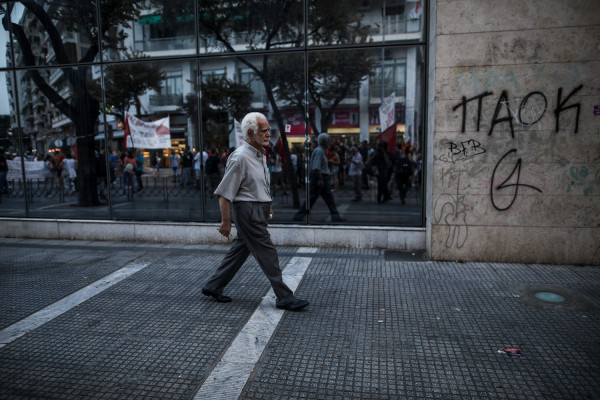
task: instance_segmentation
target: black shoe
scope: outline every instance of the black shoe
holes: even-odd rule
[[[213,297],[216,301],[220,303],[224,303],[231,302],[233,298],[219,294],[218,294],[206,289],[202,289],[202,293],[203,295]]]
[[[310,304],[309,303],[308,301],[300,299],[295,299],[293,302],[282,306],[279,305],[275,306],[279,309],[283,309],[289,311],[298,311]]]
[[[333,216],[332,218],[332,222],[345,222],[346,220],[346,219],[339,216]]]

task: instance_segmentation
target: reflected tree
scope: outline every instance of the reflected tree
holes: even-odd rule
[[[368,52],[361,50],[347,50],[334,52],[315,52],[309,54],[308,67],[309,74],[308,89],[308,94],[310,105],[320,112],[309,114],[309,124],[317,136],[322,132],[326,132],[334,117],[335,112],[342,100],[352,97],[358,98],[359,83],[368,76],[376,64],[369,56]],[[273,62],[272,79],[279,83],[276,89],[277,97],[288,102],[303,113],[306,96],[299,86],[300,82],[294,78],[303,73],[302,66],[288,59],[278,59]],[[316,115],[320,115],[319,121],[316,120]]]
[[[208,37],[225,51],[235,54],[238,60],[252,70],[256,76],[263,83],[272,115],[280,129],[286,163],[286,175],[291,183],[294,207],[300,207],[298,189],[293,174],[290,152],[286,135],[281,128],[285,125],[281,107],[288,102],[304,111],[304,105],[309,99],[324,110],[323,117],[330,120],[335,109],[353,86],[370,73],[371,64],[365,61],[365,55],[358,51],[349,51],[342,56],[342,60],[316,56],[311,65],[316,68],[311,74],[308,93],[305,89],[303,63],[297,58],[271,54],[268,50],[291,48],[299,49],[304,48],[306,39],[315,45],[342,44],[359,44],[368,41],[370,27],[361,25],[361,15],[356,12],[356,2],[352,0],[341,0],[333,2],[308,0],[308,27],[304,29],[305,2],[296,0],[250,1],[232,1],[198,0],[199,24],[200,34]],[[237,41],[247,43],[247,50],[267,50],[260,56],[250,56],[238,50]],[[316,127],[315,121],[311,121],[311,125]]]
[[[182,108],[191,120],[194,126],[198,128],[198,119],[200,114],[202,122],[202,131],[205,135],[205,142],[209,142],[213,146],[227,144],[228,135],[232,128],[229,123],[232,117],[240,121],[251,106],[251,90],[248,85],[230,80],[220,76],[210,76],[200,84],[200,90],[186,94]],[[199,93],[201,100],[201,113],[198,112],[198,99]]]
[[[140,97],[149,90],[160,92],[162,82],[166,76],[159,65],[146,63],[138,61],[131,63],[115,65],[106,67],[106,73],[104,79],[105,94],[107,110],[112,114],[124,120],[124,115],[132,106],[135,107],[136,116],[141,117],[141,104]],[[131,57],[127,54],[126,58],[141,58],[141,55],[135,54]]]
[[[7,149],[11,147],[12,143],[10,136],[9,138],[10,122],[10,116],[6,115],[2,115],[0,118],[0,149]]]
[[[93,95],[90,66],[99,56],[100,42],[104,49],[124,50],[122,46],[132,22],[150,5],[161,12],[163,24],[176,24],[197,12],[198,18],[196,28],[202,39],[233,55],[243,65],[252,70],[255,76],[264,86],[270,112],[279,127],[285,126],[282,107],[296,107],[302,111],[309,101],[320,110],[321,121],[310,120],[311,127],[326,129],[337,106],[369,72],[370,66],[362,52],[352,50],[336,53],[335,57],[322,53],[311,53],[309,62],[310,78],[308,83],[303,82],[304,62],[294,56],[270,52],[271,50],[304,49],[308,39],[312,45],[354,45],[367,42],[370,28],[361,24],[361,15],[356,13],[356,0],[340,0],[333,2],[310,0],[306,3],[299,0],[245,1],[199,0],[195,2],[188,0],[22,0],[0,4],[3,27],[11,33],[20,50],[23,67],[39,67],[39,55],[34,54],[31,41],[20,21],[11,21],[10,17],[16,4],[22,5],[25,11],[38,20],[48,37],[58,64],[73,90],[72,98],[64,98],[56,88],[52,87],[38,69],[31,68],[27,71],[32,81],[57,109],[73,122],[77,139],[79,187],[79,206],[92,206],[98,204],[94,155],[94,135],[101,107],[98,97]],[[294,206],[298,207],[300,203],[286,135],[282,130],[281,135],[286,163],[286,173],[291,183]],[[80,54],[70,51],[62,35],[67,30],[77,33],[89,43]],[[206,121],[218,121],[220,117],[209,115],[214,108],[202,106],[207,112]],[[240,110],[247,105],[236,95]],[[308,24],[305,29],[305,6],[309,13]],[[207,87],[206,100],[214,103]],[[186,98],[186,104],[191,105],[198,102]],[[250,55],[246,50],[264,50]],[[244,43],[244,49],[240,50],[240,43]],[[192,111],[189,115],[200,114]],[[130,93],[137,92],[132,87]]]
[[[10,32],[14,41],[19,45],[23,66],[30,67],[40,66],[35,61],[39,59],[32,49],[32,43],[20,21],[11,21],[15,5],[22,5],[25,12],[38,20],[48,37],[56,58],[56,63],[60,65],[81,64],[76,66],[61,67],[63,73],[74,92],[70,99],[63,97],[56,88],[50,85],[38,69],[29,69],[27,72],[31,80],[59,111],[69,118],[73,123],[76,135],[78,164],[78,206],[94,206],[99,204],[96,175],[94,134],[100,111],[100,103],[90,90],[91,80],[90,64],[99,56],[100,41],[105,49],[121,49],[123,41],[127,36],[125,28],[139,16],[140,12],[147,2],[143,0],[101,0],[101,10],[96,8],[97,2],[93,0],[49,0],[43,1],[24,0],[0,4],[3,28]],[[80,35],[89,45],[84,48],[78,58],[78,52],[70,51],[66,41],[67,36],[61,36],[68,30]],[[98,16],[102,22],[98,25]]]

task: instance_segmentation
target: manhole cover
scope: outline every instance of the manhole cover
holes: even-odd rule
[[[519,297],[520,302],[525,305],[539,309],[552,310],[560,310],[594,311],[598,308],[582,296],[578,295],[567,289],[561,287],[549,286],[520,286],[511,288],[516,297]]]
[[[556,293],[542,291],[544,292],[537,292],[533,295],[537,298],[541,300],[554,303],[558,303],[565,302],[566,298],[563,296]]]

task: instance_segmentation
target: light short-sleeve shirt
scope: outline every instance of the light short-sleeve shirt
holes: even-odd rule
[[[234,151],[228,158],[225,173],[220,183],[215,191],[216,195],[221,196],[232,202],[250,201],[263,202],[271,202],[272,200],[270,193],[270,178],[264,153],[245,142],[241,146]]]
[[[319,170],[323,174],[328,175],[330,174],[330,170],[328,165],[328,161],[325,149],[321,146],[318,146],[313,152],[311,156],[311,164],[310,162],[311,171],[315,170]]]
[[[362,166],[362,155],[357,151],[352,157],[348,174],[350,176],[358,176],[362,175],[361,164]]]

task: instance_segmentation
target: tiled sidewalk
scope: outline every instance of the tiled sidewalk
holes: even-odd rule
[[[382,250],[279,248],[282,267],[305,259],[307,264],[296,293],[312,302],[305,312],[293,313],[269,308],[269,284],[252,257],[225,291],[235,301],[222,305],[200,295],[201,285],[225,253],[227,246],[175,246],[123,243],[0,239],[0,330],[5,331],[19,321],[93,285],[102,285],[111,274],[136,263],[140,269],[36,328],[0,347],[0,399],[52,398],[57,399],[200,399],[213,384],[234,388],[236,379],[242,390],[209,398],[254,399],[329,399],[600,398],[600,268],[593,267],[414,261],[391,261]],[[253,366],[237,365],[229,350],[241,331],[251,332],[264,347]],[[226,353],[232,369],[215,379],[213,372]],[[273,334],[265,333],[257,316],[275,321]],[[544,292],[563,296],[564,301],[555,303],[535,297]],[[505,348],[520,348],[521,357],[498,352]],[[257,351],[251,342],[246,352]]]

